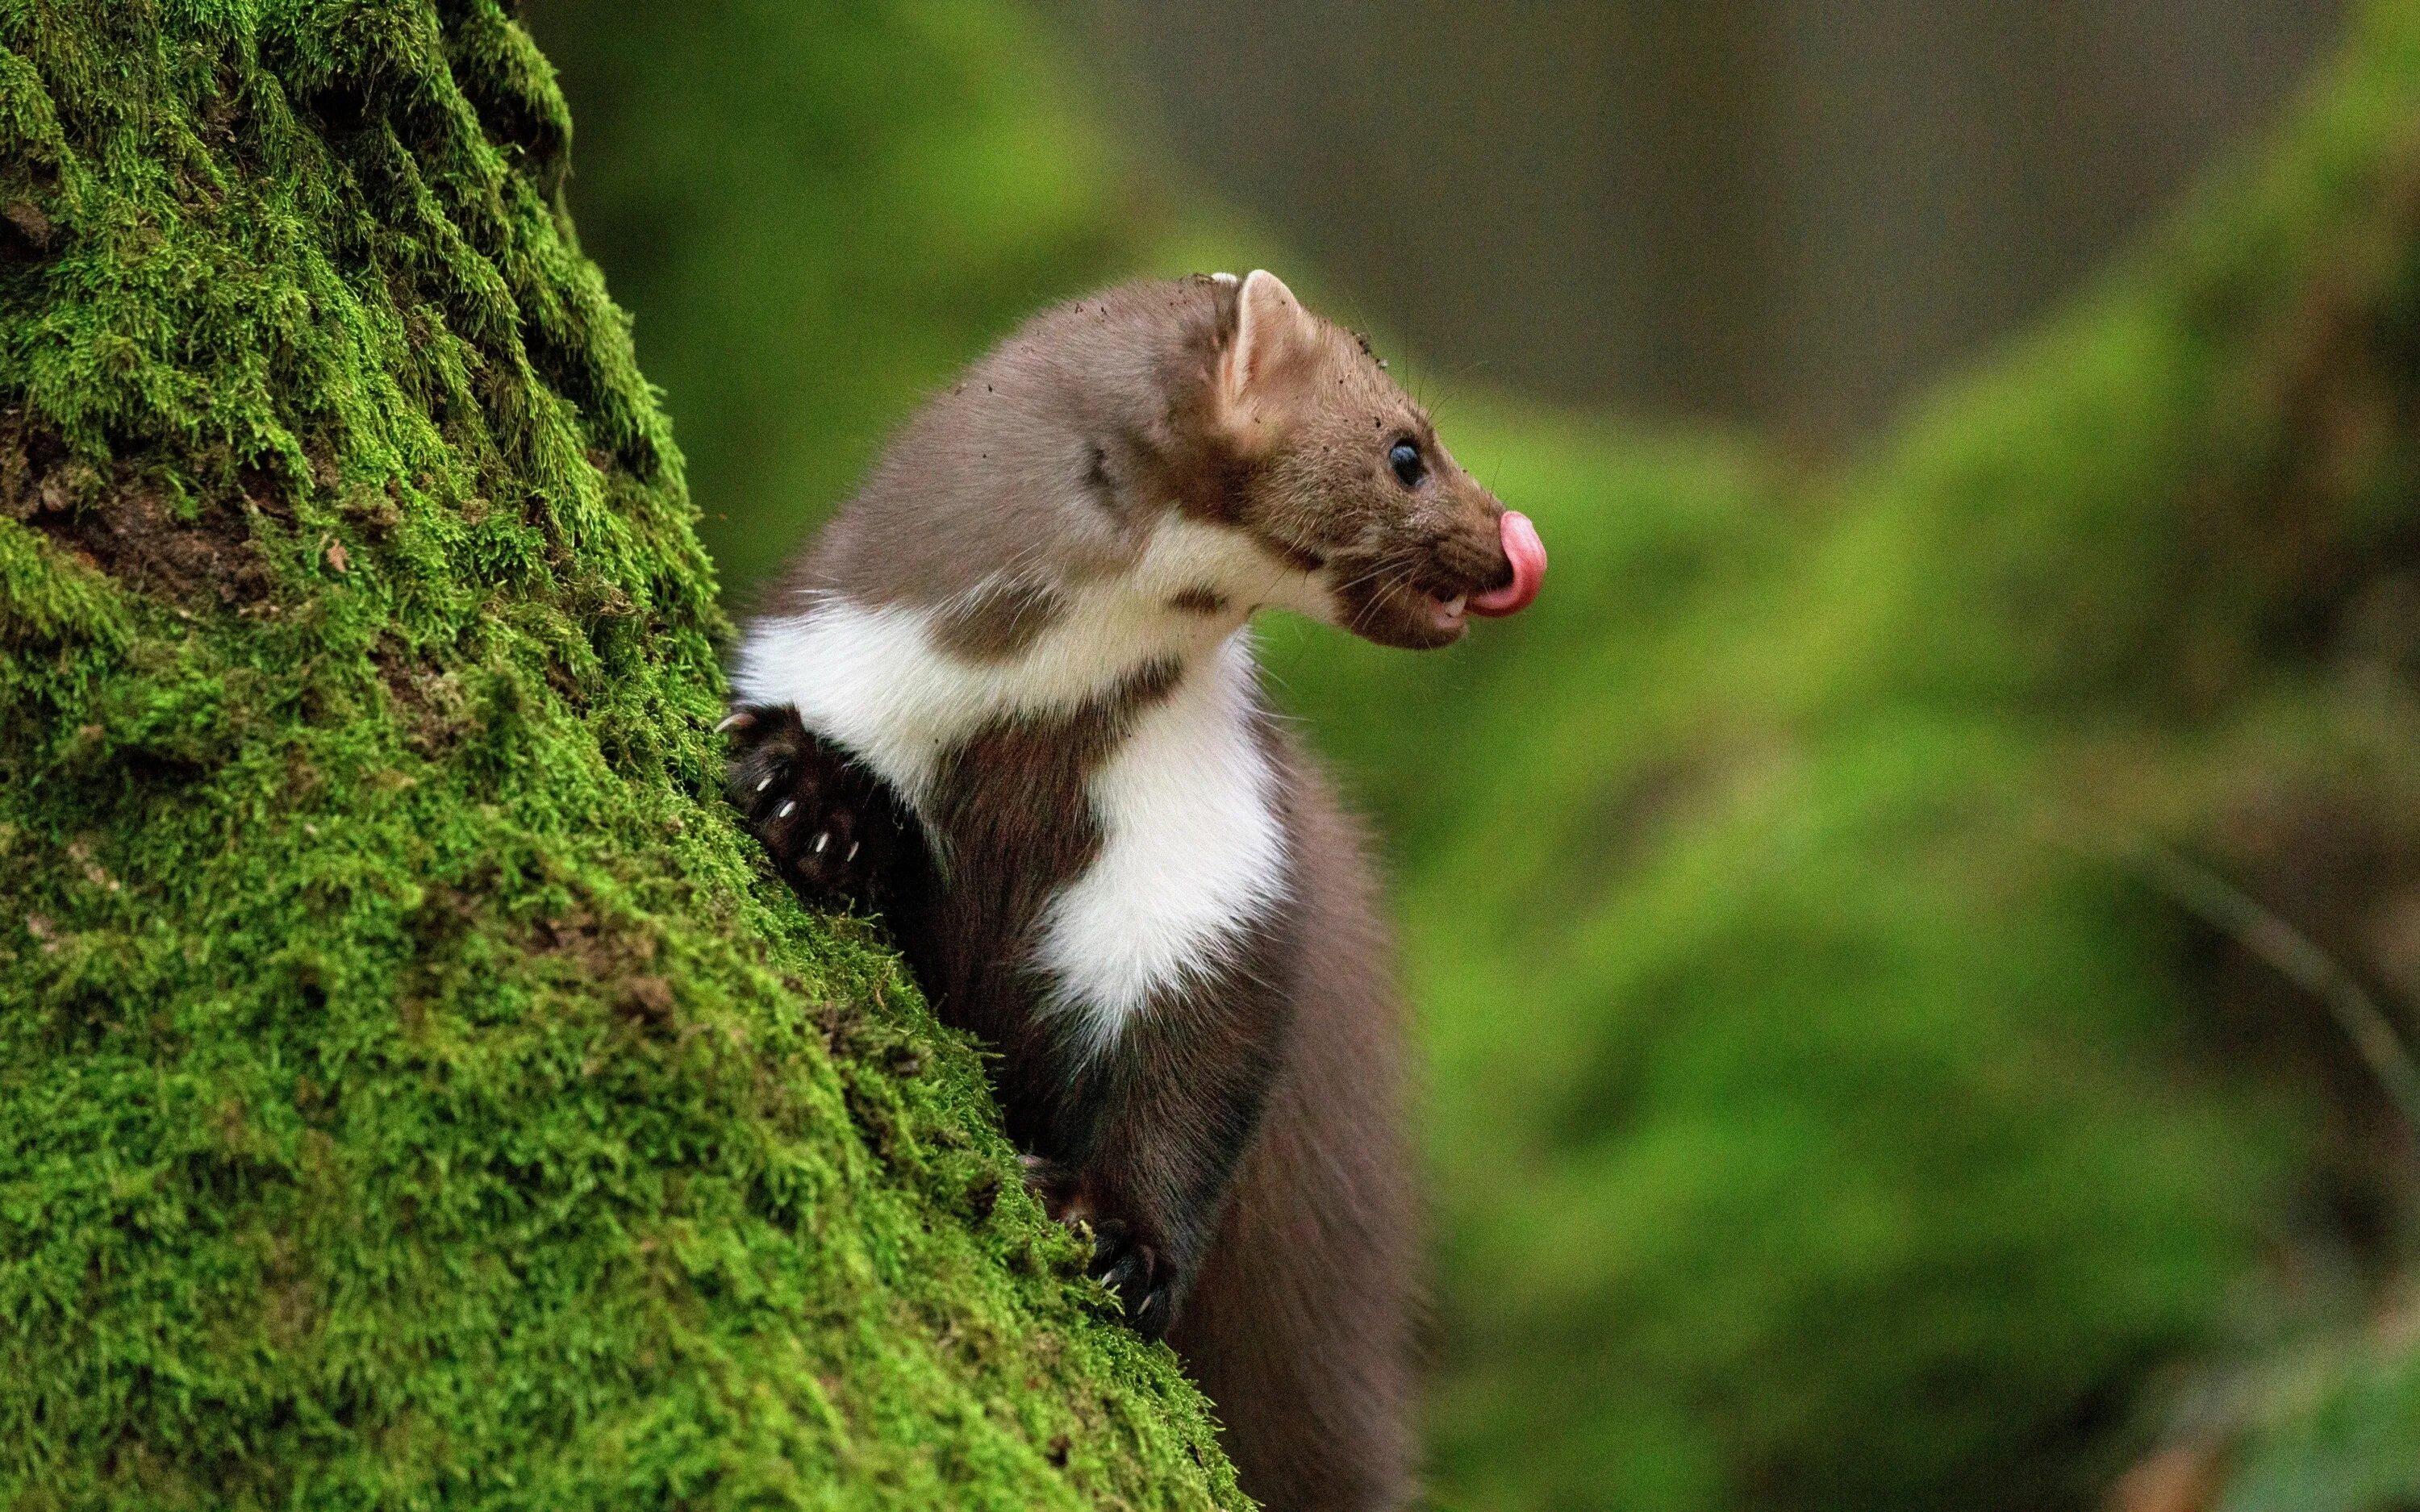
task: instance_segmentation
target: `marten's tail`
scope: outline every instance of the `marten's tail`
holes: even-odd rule
[[[1401,1113],[1406,1049],[1390,950],[1371,881],[1366,840],[1306,763],[1296,762],[1295,799],[1303,941],[1291,1036],[1255,1143],[1240,1168],[1218,1235],[1171,1338],[1217,1407],[1245,1489],[1275,1512],[1394,1509],[1414,1491],[1416,1390],[1413,1344],[1420,1221]]]

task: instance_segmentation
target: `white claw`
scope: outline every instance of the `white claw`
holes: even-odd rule
[[[736,729],[742,728],[753,722],[752,716],[744,712],[735,712],[728,715],[715,725],[714,733],[718,734],[724,733]]]
[[[769,774],[761,779],[754,791],[758,793],[764,792],[772,783],[773,777]]]
[[[777,819],[786,819],[797,808],[796,799],[784,800],[776,814]]]
[[[827,849],[830,838],[829,831],[822,831],[817,835],[813,849],[815,854],[820,855]]]
[[[852,842],[844,861],[844,865],[852,863],[860,850],[861,842]]]

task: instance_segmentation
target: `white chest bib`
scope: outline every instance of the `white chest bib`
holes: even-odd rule
[[[733,682],[745,701],[796,704],[809,728],[847,746],[920,808],[928,800],[939,760],[954,746],[1002,717],[1075,713],[1151,660],[1174,656],[1187,668],[1175,689],[1137,715],[1132,731],[1092,776],[1087,788],[1103,843],[1092,866],[1059,889],[1040,918],[1033,963],[1052,983],[1041,1010],[1072,1016],[1094,1048],[1112,1042],[1137,1011],[1230,949],[1239,933],[1282,900],[1285,843],[1276,812],[1277,777],[1256,731],[1255,666],[1248,632],[1234,625],[1166,614],[1155,598],[1129,591],[1075,604],[1019,657],[999,664],[969,662],[939,647],[928,610],[905,607],[865,608],[843,597],[826,598],[799,616],[756,622],[742,645]]]
[[[1088,790],[1104,841],[1094,863],[1058,893],[1044,916],[1036,960],[1060,989],[1047,1007],[1078,1016],[1096,1047],[1114,1041],[1133,1013],[1234,945],[1236,935],[1282,900],[1285,849],[1276,811],[1276,775],[1254,728],[1254,666],[1247,636],[1238,630],[1207,663],[1193,668],[1170,698],[1143,712],[1132,734],[1092,777]]]

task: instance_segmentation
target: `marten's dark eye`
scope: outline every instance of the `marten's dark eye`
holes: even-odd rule
[[[1391,448],[1388,457],[1389,463],[1400,483],[1406,488],[1416,488],[1425,478],[1425,468],[1417,446],[1408,440],[1399,440]]]

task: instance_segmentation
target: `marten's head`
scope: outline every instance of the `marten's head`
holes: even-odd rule
[[[1467,474],[1440,442],[1428,415],[1388,377],[1363,340],[1306,310],[1280,279],[1256,270],[1233,288],[1233,318],[1221,320],[1210,406],[1211,443],[1231,455],[1222,503],[1233,523],[1311,575],[1337,624],[1381,644],[1417,649],[1445,645],[1464,635],[1467,614],[1508,615],[1528,605],[1543,580],[1546,556],[1534,527]]]

